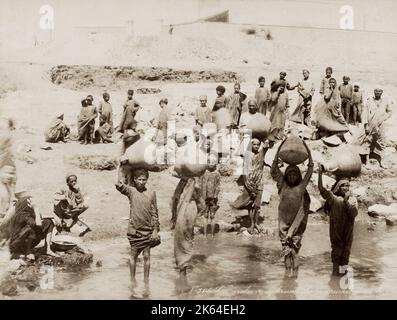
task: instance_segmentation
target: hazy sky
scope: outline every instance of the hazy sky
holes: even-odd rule
[[[54,25],[57,33],[61,34],[76,26],[126,26],[127,20],[134,20],[135,26],[150,28],[154,22],[159,23],[160,18],[164,24],[188,22],[229,8],[231,22],[240,23],[292,25],[337,28],[341,14],[339,10],[342,5],[349,4],[353,7],[355,24],[356,28],[363,28],[397,32],[397,20],[395,16],[397,5],[397,1],[389,0],[373,1],[363,0],[242,0],[110,0],[0,0],[0,35],[3,37],[31,35],[40,31],[39,25],[40,17],[39,11],[41,6],[48,4],[54,8]]]

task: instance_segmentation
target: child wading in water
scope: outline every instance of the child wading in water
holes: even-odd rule
[[[277,183],[278,192],[280,196],[280,201],[278,210],[279,214],[279,234],[282,247],[282,253],[285,259],[286,275],[296,277],[298,272],[298,253],[300,249],[303,234],[306,228],[310,204],[310,198],[306,188],[313,172],[313,162],[310,150],[304,141],[309,158],[308,170],[303,180],[299,168],[295,165],[290,165],[286,168],[284,176],[279,168],[279,150],[286,140],[284,140],[279,147],[272,165],[271,172],[272,177]]]
[[[252,152],[246,152],[244,156],[243,175],[238,179],[238,183],[242,183],[244,187],[243,191],[231,205],[234,209],[247,209],[251,224],[248,230],[249,233],[254,233],[255,228],[259,234],[262,230],[259,224],[259,217],[263,187],[262,174],[263,176],[264,159],[267,149],[263,143],[256,137],[251,140]]]
[[[217,170],[217,165],[210,163],[207,170],[202,177],[201,184],[202,196],[205,201],[206,205],[204,216],[207,222],[204,229],[204,233],[207,237],[208,232],[207,230],[210,225],[211,228],[211,234],[214,238],[215,230],[215,224],[214,220],[216,211],[219,209],[218,202],[218,197],[220,190],[220,174]]]
[[[350,185],[349,181],[346,179],[339,179],[331,191],[329,191],[323,187],[322,178],[323,167],[320,165],[319,170],[318,185],[321,196],[326,200],[329,208],[329,218],[330,227],[329,231],[332,250],[333,275],[338,275],[343,274],[343,266],[347,266],[349,261],[350,251],[353,239],[354,220],[358,213],[358,208],[357,199],[351,196],[349,191]]]
[[[117,190],[129,198],[130,206],[130,214],[127,235],[131,247],[130,266],[131,284],[133,290],[137,285],[135,277],[136,271],[136,264],[138,256],[143,252],[144,270],[144,281],[146,289],[148,291],[150,264],[150,249],[160,244],[160,238],[158,234],[159,230],[159,223],[156,196],[155,192],[146,188],[146,184],[149,176],[148,170],[141,169],[135,171],[133,177],[134,187],[127,185],[121,180],[116,185]]]

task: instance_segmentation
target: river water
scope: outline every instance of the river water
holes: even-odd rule
[[[280,256],[280,245],[277,239],[270,240],[233,234],[219,234],[213,239],[207,240],[201,235],[196,236],[195,245],[194,267],[188,275],[192,289],[184,294],[178,293],[178,275],[173,256],[173,241],[171,232],[162,232],[162,244],[152,250],[150,284],[149,299],[365,299],[376,298],[391,299],[397,297],[397,228],[389,227],[380,221],[373,231],[368,231],[366,223],[358,221],[355,226],[355,234],[350,263],[352,268],[348,277],[340,278],[331,277],[330,245],[327,224],[309,224],[302,245],[298,279],[285,278],[283,262]],[[142,259],[137,266],[137,278],[139,285],[132,297],[130,287],[128,260],[129,246],[126,238],[89,244],[94,255],[94,262],[101,260],[103,266],[99,267],[95,263],[90,267],[72,271],[54,270],[54,289],[37,289],[31,292],[27,290],[20,293],[15,299],[140,299],[144,292]],[[0,257],[0,268],[4,268],[8,262],[5,258],[6,254],[3,248]]]

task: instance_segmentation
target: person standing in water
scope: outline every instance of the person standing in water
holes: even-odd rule
[[[210,163],[207,170],[201,178],[201,189],[203,200],[205,201],[206,207],[204,213],[204,218],[206,218],[206,225],[204,229],[204,233],[207,237],[208,233],[207,229],[210,225],[211,230],[211,234],[213,238],[215,234],[215,222],[214,220],[216,211],[219,209],[218,200],[220,189],[220,181],[221,177],[217,167],[216,163]]]
[[[318,185],[321,196],[326,200],[329,206],[329,231],[332,250],[331,254],[333,266],[333,275],[339,275],[344,274],[343,269],[348,265],[351,247],[353,240],[354,221],[358,213],[358,206],[357,199],[350,195],[350,182],[346,179],[339,179],[331,191],[324,188],[322,180],[323,167],[321,164],[319,167],[318,181]]]
[[[127,185],[121,180],[116,184],[116,188],[119,192],[128,197],[130,205],[130,215],[127,234],[131,249],[130,262],[130,267],[131,283],[133,290],[137,285],[135,276],[137,259],[141,252],[143,253],[144,271],[144,284],[148,291],[150,266],[150,252],[151,248],[160,244],[160,238],[158,234],[160,226],[159,221],[157,204],[155,192],[146,188],[146,184],[148,180],[149,174],[147,170],[141,169],[135,171],[133,177],[134,187]]]
[[[283,175],[279,167],[279,151],[286,140],[284,140],[279,147],[276,154],[272,165],[271,172],[272,177],[277,183],[277,187],[280,198],[278,210],[279,230],[279,235],[282,246],[282,254],[285,260],[286,276],[297,277],[299,264],[298,263],[298,254],[301,247],[302,237],[307,225],[310,203],[310,197],[306,189],[313,172],[313,162],[310,150],[304,141],[303,142],[309,157],[309,161],[307,173],[303,179],[299,168],[295,165],[289,165]]]
[[[253,138],[251,141],[251,152],[247,151],[244,155],[243,174],[238,180],[242,182],[244,188],[242,192],[232,204],[232,207],[236,209],[247,209],[251,224],[248,230],[252,235],[255,229],[258,233],[262,231],[258,224],[261,201],[263,190],[263,181],[262,179],[264,163],[264,159],[267,149],[259,139]]]

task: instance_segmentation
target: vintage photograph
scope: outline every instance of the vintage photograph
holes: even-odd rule
[[[318,300],[397,299],[397,2],[392,0],[84,0],[0,0],[0,300]],[[160,305],[151,314],[167,314]]]

